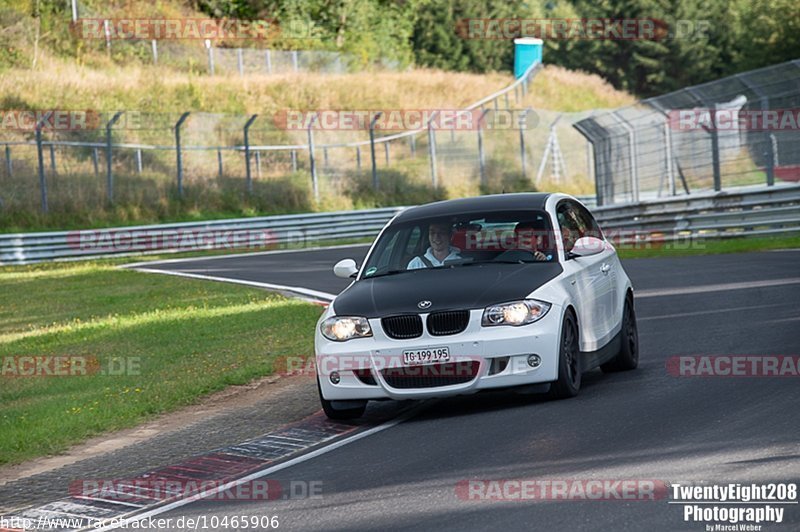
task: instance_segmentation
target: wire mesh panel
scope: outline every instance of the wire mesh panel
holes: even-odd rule
[[[685,194],[705,190],[720,190],[726,187],[792,182],[800,179],[800,61],[791,61],[648,99],[629,107],[603,112],[575,122],[574,127],[592,143],[598,200],[601,204],[622,203],[669,195]]]
[[[554,188],[584,194],[591,183],[591,153],[584,138],[568,126],[569,122],[584,116],[525,109],[522,88],[536,71],[531,70],[528,77],[467,108],[458,110],[394,110],[401,115],[428,117],[396,127],[391,121],[377,121],[375,111],[354,126],[331,125],[324,112],[346,115],[362,111],[296,111],[305,114],[295,121],[288,113],[241,115],[198,112],[150,113],[129,110],[114,112],[71,111],[67,121],[32,114],[21,128],[6,127],[14,117],[6,110],[0,134],[0,206],[4,213],[44,211],[53,214],[95,213],[140,219],[176,216],[176,212],[199,216],[209,213],[288,212],[347,209],[380,205],[423,203],[446,197]],[[455,122],[429,118],[444,112],[459,118]]]

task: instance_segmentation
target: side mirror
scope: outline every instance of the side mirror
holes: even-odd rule
[[[583,257],[595,255],[601,253],[606,249],[606,245],[604,241],[594,237],[587,237],[589,236],[578,239],[570,252],[572,256]]]
[[[353,278],[358,274],[358,269],[356,263],[353,259],[343,259],[337,263],[334,267],[334,273],[337,277],[344,278]]]

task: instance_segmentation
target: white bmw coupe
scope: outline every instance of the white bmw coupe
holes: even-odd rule
[[[489,389],[520,387],[525,391],[549,393],[556,398],[574,397],[581,388],[581,373],[599,366],[605,372],[636,369],[638,362],[638,339],[632,286],[611,243],[607,241],[590,211],[573,197],[563,194],[519,193],[442,201],[403,210],[382,229],[360,269],[352,259],[344,259],[334,266],[335,275],[354,280],[329,306],[317,324],[315,342],[318,388],[323,409],[331,419],[345,419],[363,416],[368,400],[404,400],[468,394]]]

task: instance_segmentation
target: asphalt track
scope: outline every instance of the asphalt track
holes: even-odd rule
[[[746,254],[634,260],[623,262],[636,288],[641,354],[639,370],[608,376],[596,371],[585,374],[581,394],[575,399],[556,402],[504,393],[489,393],[431,402],[420,414],[393,427],[279,472],[277,480],[322,482],[322,497],[264,502],[228,501],[199,501],[163,514],[158,517],[249,516],[277,515],[284,530],[706,530],[704,522],[684,522],[682,505],[670,504],[668,498],[652,501],[509,501],[465,500],[457,494],[457,483],[472,479],[655,479],[667,482],[745,483],[800,482],[800,380],[796,377],[677,377],[667,372],[668,359],[680,355],[800,355],[800,250]],[[363,258],[365,246],[301,252],[268,254],[150,264],[148,268],[307,288],[335,294],[348,284],[332,275],[331,266],[342,257]],[[782,525],[765,524],[762,530],[800,530],[800,507],[785,504]]]

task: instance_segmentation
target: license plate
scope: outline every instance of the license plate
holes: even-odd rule
[[[449,347],[436,347],[434,348],[427,348],[408,350],[403,350],[403,360],[406,365],[429,364],[450,360]]]

